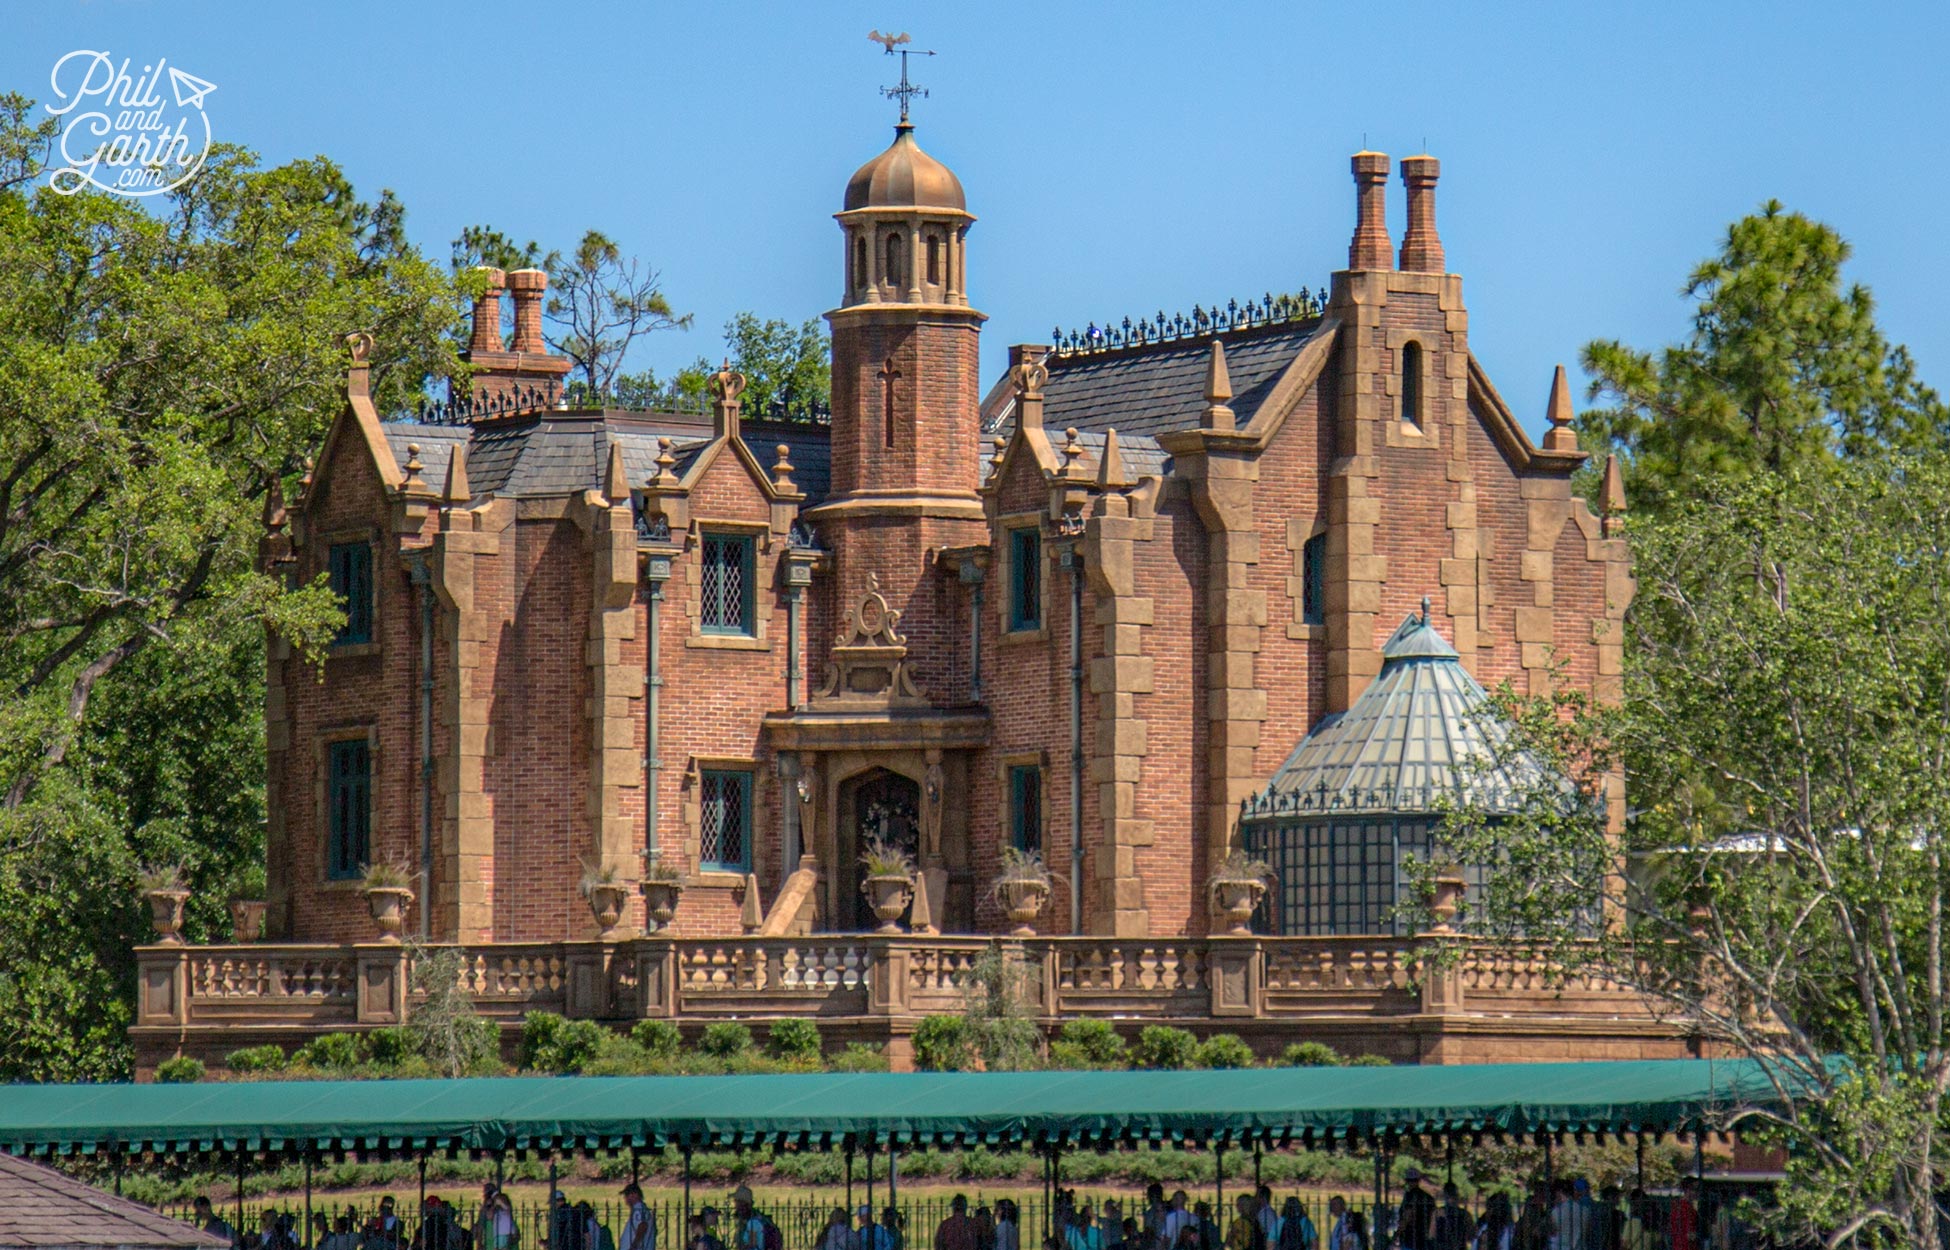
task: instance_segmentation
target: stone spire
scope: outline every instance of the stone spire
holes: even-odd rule
[[[1233,396],[1223,343],[1216,338],[1212,341],[1207,367],[1204,394],[1207,406],[1204,411],[1202,423],[1206,428],[1218,430],[1234,430],[1236,425],[1234,412],[1226,403]]]
[[[1600,507],[1605,535],[1612,536],[1622,527],[1624,514],[1627,510],[1627,503],[1618,456],[1611,454],[1606,457],[1600,495]]]
[[[1121,490],[1131,485],[1118,442],[1116,432],[1114,428],[1106,430],[1104,449],[1099,460],[1096,484],[1101,491]]]
[[[1547,418],[1551,427],[1545,437],[1544,448],[1549,451],[1578,451],[1577,437],[1571,427],[1575,415],[1572,405],[1566,371],[1560,363],[1555,369],[1550,397],[1547,409]]]
[[[609,456],[605,476],[603,493],[612,506],[629,503],[631,493],[625,468],[622,446],[619,442],[611,441],[609,445]]]
[[[447,503],[455,505],[466,503],[471,497],[471,489],[466,468],[467,443],[459,442],[454,445],[450,455],[442,493],[443,498]]]

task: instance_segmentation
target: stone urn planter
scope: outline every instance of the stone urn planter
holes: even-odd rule
[[[645,932],[655,932],[666,928],[674,917],[683,891],[683,883],[673,878],[647,878],[640,883],[639,889],[645,900],[646,919]]]
[[[268,903],[262,900],[236,900],[228,904],[233,925],[232,941],[241,944],[259,942],[263,935]]]
[[[414,899],[414,892],[406,887],[376,886],[366,888],[365,893],[372,918],[379,931],[378,941],[391,944],[400,942],[404,927],[406,909]]]
[[[876,918],[881,922],[878,931],[885,934],[901,933],[899,921],[912,900],[912,881],[909,875],[880,874],[867,876],[862,883],[862,889]]]
[[[604,937],[610,936],[617,927],[627,900],[627,888],[621,881],[591,885],[586,893],[586,899]]]
[[[150,908],[156,943],[169,945],[182,944],[181,930],[184,920],[186,902],[191,893],[184,887],[145,890],[143,896]]]
[[[1213,907],[1224,920],[1229,935],[1249,935],[1252,916],[1267,888],[1272,875],[1268,864],[1235,850],[1211,874],[1209,885]]]
[[[1453,922],[1459,912],[1467,887],[1467,882],[1459,870],[1449,867],[1442,870],[1435,880],[1431,910],[1434,922],[1433,931],[1439,933],[1453,933]]]
[[[1033,924],[1045,908],[1050,894],[1050,884],[1046,881],[1019,879],[999,882],[997,888],[998,897],[1008,918],[1014,926],[1012,936],[1029,937],[1037,935]]]

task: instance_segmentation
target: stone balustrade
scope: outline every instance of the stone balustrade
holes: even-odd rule
[[[1418,964],[1418,939],[1386,937],[1014,938],[833,933],[793,937],[647,937],[628,940],[474,944],[461,948],[460,982],[483,1015],[512,1029],[531,1010],[613,1022],[662,1017],[693,1028],[718,1019],[816,1018],[831,1040],[891,1042],[897,1052],[921,1017],[964,1010],[980,962],[998,951],[1025,1006],[1048,1028],[1081,1016],[1128,1022],[1129,1029],[1166,1022],[1203,1032],[1236,1031],[1266,1051],[1305,1038],[1415,1062],[1490,1057],[1536,1043],[1536,1058],[1574,1057],[1548,1039],[1583,1038],[1610,1057],[1685,1053],[1629,990],[1587,979],[1555,979],[1527,952],[1448,938],[1467,947],[1451,967],[1425,969]],[[411,948],[384,944],[318,945],[266,944],[139,947],[139,1002],[133,1036],[142,1070],[174,1052],[216,1058],[240,1046],[400,1023],[411,1012]]]

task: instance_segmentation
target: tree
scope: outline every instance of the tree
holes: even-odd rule
[[[596,394],[608,394],[634,341],[657,330],[690,328],[693,316],[676,314],[662,291],[660,272],[644,267],[636,257],[624,258],[617,244],[599,231],[587,230],[573,253],[550,252],[544,263],[552,283],[545,311],[558,330],[549,340],[551,347],[569,358],[583,385]]]
[[[1593,377],[1591,396],[1607,402],[1582,414],[1576,427],[1587,450],[1619,454],[1634,508],[1662,509],[1697,479],[1821,466],[1888,447],[1942,447],[1950,430],[1950,410],[1918,378],[1906,349],[1889,343],[1876,324],[1873,298],[1867,288],[1841,279],[1851,248],[1833,228],[1771,202],[1731,226],[1719,254],[1696,267],[1683,292],[1697,301],[1691,333],[1683,342],[1654,353],[1628,347],[1615,340],[1593,340],[1583,351],[1583,365]]]
[[[1786,1236],[1936,1246],[1932,1200],[1950,1164],[1941,1128],[1950,1069],[1944,897],[1950,869],[1950,455],[1892,451],[1770,474],[1735,473],[1670,500],[1663,514],[1632,526],[1640,592],[1629,616],[1624,701],[1606,708],[1567,692],[1532,700],[1501,692],[1501,711],[1517,725],[1512,744],[1552,767],[1519,796],[1514,815],[1459,809],[1445,821],[1440,859],[1500,865],[1466,924],[1471,932],[1528,944],[1564,975],[1600,975],[1642,992],[1673,1024],[1758,1061],[1780,1091],[1799,1096],[1785,1113],[1729,1117],[1792,1150],[1775,1222]],[[1607,820],[1607,772],[1622,765],[1633,807],[1620,842]]]
[[[122,1032],[134,976],[128,946],[142,929],[131,882],[137,862],[181,861],[196,888],[188,930],[197,937],[222,924],[223,894],[261,854],[262,629],[269,624],[303,650],[322,644],[342,618],[324,586],[288,587],[253,567],[267,494],[295,491],[302,464],[342,405],[347,332],[375,334],[374,397],[384,407],[404,407],[454,362],[447,336],[459,313],[454,287],[404,240],[402,208],[390,194],[363,201],[332,162],[319,158],[264,170],[248,152],[223,147],[154,214],[132,200],[86,190],[69,196],[31,186],[47,155],[46,129],[29,125],[31,104],[15,95],[0,106],[0,275],[0,553],[0,1077],[113,1076],[127,1063]]]
[[[776,412],[799,414],[813,408],[824,408],[830,401],[831,372],[829,339],[820,320],[815,317],[795,326],[781,319],[760,320],[753,312],[741,312],[725,325],[725,338],[732,366],[748,379],[743,398],[745,411],[760,418]]]

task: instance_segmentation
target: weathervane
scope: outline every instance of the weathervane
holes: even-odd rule
[[[881,88],[882,94],[888,98],[897,98],[900,103],[900,125],[909,125],[909,104],[915,94],[927,99],[929,93],[925,88],[912,84],[908,76],[908,58],[910,54],[928,56],[936,55],[933,51],[913,49],[903,46],[910,43],[910,36],[905,32],[895,35],[883,34],[877,30],[870,32],[869,39],[882,45],[888,55],[895,55],[897,50],[901,60],[901,78],[898,86]]]

